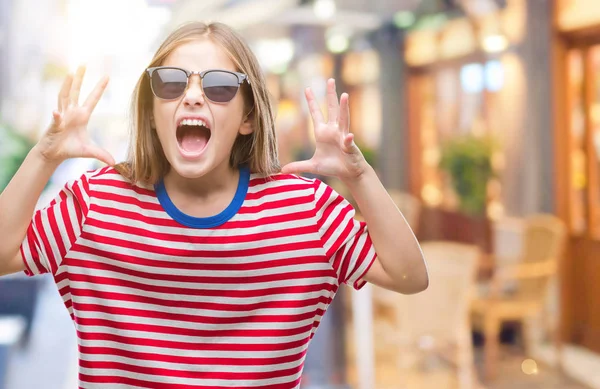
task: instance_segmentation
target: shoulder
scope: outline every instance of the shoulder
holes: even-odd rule
[[[295,187],[311,187],[315,185],[317,180],[307,178],[292,174],[276,174],[267,176],[253,173],[250,176],[249,188],[257,188],[288,187],[294,188]]]
[[[286,194],[290,196],[305,196],[310,195],[313,202],[323,198],[337,198],[344,199],[344,197],[333,187],[316,178],[308,178],[292,174],[278,174],[266,176],[251,173],[248,192],[251,197],[256,197],[262,194],[271,194],[275,193],[282,194]]]
[[[317,189],[321,183],[317,180],[307,178],[292,174],[276,174],[267,176],[258,174],[251,174],[248,190],[248,196],[255,199],[272,195],[281,199],[294,197],[298,198],[302,198],[308,201],[313,201]]]
[[[105,191],[113,190],[117,189],[132,190],[136,192],[146,192],[153,191],[152,187],[132,183],[128,180],[113,167],[107,166],[101,168],[85,172],[79,179],[79,180],[88,191],[98,190]]]

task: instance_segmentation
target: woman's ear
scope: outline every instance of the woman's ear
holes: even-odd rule
[[[241,125],[239,129],[239,133],[242,135],[248,135],[252,133],[254,131],[253,126],[253,117],[254,119],[253,111],[253,107],[245,116]]]

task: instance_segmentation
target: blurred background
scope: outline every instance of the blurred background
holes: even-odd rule
[[[600,183],[600,5],[597,0],[18,0],[0,0],[0,191],[48,125],[62,79],[80,63],[87,63],[88,71],[81,95],[86,95],[101,76],[107,73],[112,79],[88,126],[95,140],[121,161],[125,158],[128,136],[128,109],[133,87],[161,40],[178,25],[191,20],[222,21],[240,30],[253,48],[265,72],[277,110],[278,137],[282,163],[310,156],[313,148],[311,121],[302,93],[310,85],[322,103],[326,78],[336,77],[339,92],[350,93],[351,129],[366,158],[374,167],[422,243],[430,271],[431,287],[417,296],[400,296],[369,285],[357,293],[344,287],[325,317],[308,353],[303,388],[383,389],[388,388],[600,388]],[[77,342],[72,325],[51,278],[16,275],[0,278],[0,388],[68,389],[77,386]],[[94,160],[70,160],[59,167],[38,203],[46,205],[66,182],[99,165]],[[328,183],[353,202],[341,183],[329,179]]]

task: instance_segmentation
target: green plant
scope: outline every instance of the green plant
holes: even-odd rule
[[[6,124],[0,121],[0,192],[3,191],[24,160],[30,150],[35,145],[32,141],[26,137],[20,134]]]
[[[487,202],[487,187],[489,180],[495,176],[491,161],[496,146],[494,141],[489,137],[482,137],[469,135],[454,138],[443,145],[440,166],[442,170],[448,173],[453,188],[459,199],[460,210],[467,214],[480,216],[485,214]]]

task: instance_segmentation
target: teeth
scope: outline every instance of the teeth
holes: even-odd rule
[[[203,120],[197,119],[186,119],[182,120],[180,125],[197,126],[203,126],[208,127]]]

